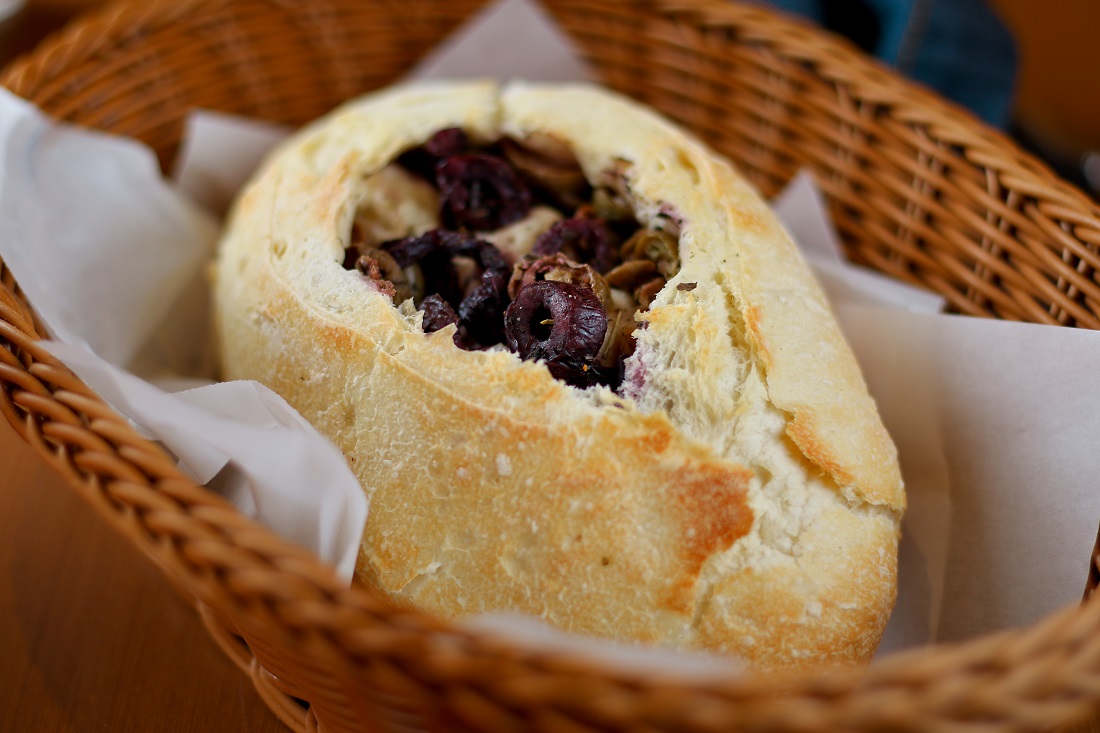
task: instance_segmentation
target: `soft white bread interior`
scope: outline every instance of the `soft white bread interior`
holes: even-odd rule
[[[356,575],[391,595],[448,616],[507,609],[535,614],[562,628],[600,636],[731,652],[766,670],[862,662],[874,653],[894,601],[899,521],[905,502],[896,455],[822,293],[773,214],[730,164],[670,123],[630,101],[593,87],[471,82],[397,87],[354,101],[294,136],[272,156],[235,205],[217,258],[215,293],[224,377],[257,379],[281,394],[342,450],[372,500]],[[341,266],[356,212],[408,210],[397,218],[414,234],[436,226],[430,197],[417,205],[416,183],[379,184],[378,171],[440,129],[458,126],[480,142],[544,132],[567,143],[594,184],[615,171],[642,226],[673,215],[679,223],[681,266],[648,310],[619,395],[604,387],[576,390],[504,349],[461,351],[452,343],[453,326],[426,336],[411,302],[396,305],[366,278]]]

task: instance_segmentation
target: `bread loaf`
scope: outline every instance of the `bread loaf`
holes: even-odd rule
[[[677,127],[639,105],[596,87],[462,82],[396,87],[356,100],[296,134],[273,154],[240,197],[228,221],[215,266],[216,311],[225,378],[258,380],[275,390],[342,450],[372,502],[356,572],[358,580],[448,618],[501,609],[534,614],[563,629],[597,636],[727,652],[769,670],[863,663],[873,655],[894,602],[899,521],[905,502],[895,451],[825,299],[776,217],[731,165]],[[566,236],[576,220],[608,230],[617,250]],[[477,179],[479,155],[508,161],[507,180]],[[589,329],[576,313],[595,302],[607,312],[607,327]],[[470,292],[493,279],[497,304],[469,306]],[[538,256],[554,226],[563,266]],[[459,164],[438,150],[456,144],[476,151]],[[434,271],[410,251],[448,252]],[[426,292],[445,273],[453,302]],[[519,180],[529,200],[521,207],[509,176]],[[504,266],[512,294],[499,290]],[[583,355],[565,353],[586,338]],[[483,324],[472,312],[496,314]]]

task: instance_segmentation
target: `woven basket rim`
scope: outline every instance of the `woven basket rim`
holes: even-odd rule
[[[589,680],[609,680],[625,686],[649,684],[594,662],[515,646],[456,626],[418,610],[392,604],[363,589],[345,587],[332,570],[311,554],[245,517],[203,487],[194,485],[159,447],[143,439],[84,384],[35,342],[39,333],[26,300],[0,262],[0,338],[17,347],[23,359],[0,359],[0,376],[21,387],[1,395],[0,407],[11,424],[98,509],[175,577],[195,598],[215,609],[225,606],[226,590],[219,579],[190,575],[178,555],[104,498],[102,481],[88,478],[97,470],[115,477],[109,487],[116,493],[144,484],[152,485],[165,500],[149,510],[188,524],[196,535],[208,534],[213,550],[234,553],[234,564],[272,582],[271,596],[258,605],[254,630],[236,618],[241,633],[283,628],[286,642],[316,631],[305,619],[296,628],[272,619],[272,599],[291,595],[340,608],[345,625],[311,641],[331,657],[369,658],[375,641],[362,632],[380,623],[405,634],[402,656],[412,660],[439,644],[462,650],[472,658],[514,669],[563,669]],[[710,0],[657,0],[637,4],[705,26],[749,25],[757,29],[760,41],[813,65],[825,77],[842,81],[865,99],[878,99],[906,111],[905,119],[937,132],[936,139],[965,148],[968,158],[1010,177],[1021,190],[1036,190],[1080,216],[1082,224],[1100,232],[1100,207],[1085,193],[1065,182],[1003,135],[987,128],[969,114],[870,61],[843,40],[823,44],[821,32],[789,17],[778,23],[767,10]],[[925,669],[931,687],[937,670],[965,669],[974,688],[993,678],[1011,675],[1013,663],[1026,651],[1041,648],[1063,655],[1083,645],[1100,625],[1100,603],[1092,602],[1055,613],[1028,629],[1012,630],[974,640],[895,652],[859,674],[801,677],[779,681],[749,676],[711,683],[686,683],[685,688],[735,701],[749,709],[789,704],[789,700],[815,701],[816,710],[845,699],[855,711],[859,695],[878,690],[907,689],[913,669]],[[176,3],[121,2],[87,14],[0,72],[0,83],[18,92],[30,79],[94,43],[116,40],[121,28],[134,35],[173,22],[222,0],[186,0]],[[58,441],[51,424],[21,416],[14,406],[30,405],[56,416],[57,423],[95,423],[97,432],[113,439],[98,448],[114,455],[118,465],[76,466]],[[572,4],[567,0],[549,0],[550,8]],[[1095,699],[1090,691],[1081,691],[1082,698]]]
[[[1057,193],[1069,207],[1084,207],[1100,218],[1100,202],[1079,187],[1062,178],[1044,161],[1026,151],[1007,133],[992,127],[967,108],[940,95],[923,83],[903,76],[878,59],[867,55],[848,39],[814,25],[804,18],[777,9],[763,8],[743,0],[732,2],[715,2],[711,0],[669,0],[658,4],[707,24],[749,20],[758,25],[772,25],[775,31],[761,38],[793,58],[814,64],[826,77],[849,82],[862,98],[870,100],[881,99],[906,110],[905,119],[941,132],[938,138],[962,141],[992,162],[1000,162],[1009,157],[1017,173],[1035,188]],[[808,50],[821,45],[821,38],[827,38],[832,52],[828,57]],[[532,0],[544,5],[546,0]]]

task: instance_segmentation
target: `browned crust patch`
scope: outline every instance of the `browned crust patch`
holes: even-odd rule
[[[850,485],[854,480],[853,475],[837,461],[819,438],[819,433],[812,415],[804,413],[798,413],[788,422],[786,433],[806,457],[813,463],[818,466],[839,485]]]
[[[684,613],[689,611],[693,601],[694,587],[703,565],[709,557],[729,549],[736,540],[749,533],[755,517],[747,502],[747,493],[753,473],[744,467],[721,465],[709,462],[692,464],[676,472],[673,481],[672,509],[679,514],[681,533],[679,544],[683,565],[683,573],[670,589],[666,603],[669,608]]]

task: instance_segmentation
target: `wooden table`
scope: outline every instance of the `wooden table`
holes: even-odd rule
[[[248,679],[226,658],[207,635],[197,614],[164,579],[148,559],[103,520],[0,418],[0,733],[53,732],[169,733],[227,731],[286,733],[287,729],[264,705]]]

